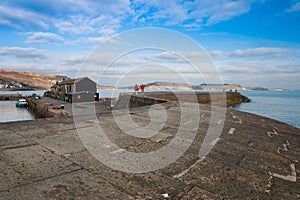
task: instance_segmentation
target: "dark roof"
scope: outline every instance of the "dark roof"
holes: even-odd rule
[[[65,80],[61,82],[58,83],[58,85],[66,85],[73,84],[82,80],[86,78],[89,78],[87,77],[81,77],[83,78],[71,79]]]
[[[62,81],[57,84],[53,85],[51,88],[56,86],[59,85],[70,85],[80,81],[84,79],[88,79],[94,82],[94,81],[87,77],[83,77],[81,78],[73,79],[69,79]]]

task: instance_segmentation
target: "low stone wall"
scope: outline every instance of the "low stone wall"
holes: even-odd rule
[[[71,116],[71,113],[63,109],[54,109],[52,103],[46,102],[41,101],[41,99],[34,99],[30,97],[25,98],[28,102],[28,107],[31,112],[38,118],[47,118],[56,117],[54,118],[66,116]]]
[[[48,107],[52,105],[51,104],[42,102],[38,99],[34,99],[30,97],[26,98],[26,99],[28,103],[28,107],[31,112],[38,118],[42,118],[53,117],[53,115],[49,112],[48,111]]]
[[[236,106],[244,102],[246,102],[246,103],[251,101],[248,97],[244,96],[241,94],[237,92],[226,92],[226,99],[227,107]]]
[[[169,100],[174,101],[179,101],[177,100],[188,102],[195,102],[195,99],[194,94],[195,96],[196,94],[198,103],[203,104],[209,104],[217,106],[228,106],[226,107],[236,106],[242,103],[243,102],[251,102],[249,101],[251,100],[237,92],[210,92],[212,93],[206,92],[197,92],[193,93],[189,92],[177,92],[176,94],[172,92],[148,92],[150,93],[145,93],[145,96],[150,97]]]
[[[20,94],[2,94],[1,96],[0,94],[0,99],[1,101],[10,100],[16,100],[22,97]]]
[[[113,107],[116,109],[132,108],[139,107],[156,104],[163,103],[167,102],[167,100],[150,97],[144,96],[138,96],[128,93],[121,93],[115,106]]]

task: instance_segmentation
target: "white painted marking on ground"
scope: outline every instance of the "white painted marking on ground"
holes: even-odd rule
[[[165,198],[169,198],[170,196],[169,197],[168,193],[162,194],[162,197]]]
[[[281,150],[288,151],[287,145],[288,146],[287,144],[283,144],[283,149]]]
[[[234,131],[235,133],[235,128],[231,128],[228,133],[228,134],[233,135]]]
[[[278,135],[278,133],[274,128],[272,132],[268,131],[270,132],[267,132],[267,134],[269,137],[273,137],[273,135]]]
[[[183,124],[186,125],[192,122],[192,120],[188,121]]]
[[[202,119],[204,117],[204,113],[203,112],[200,116]]]
[[[289,151],[288,147],[290,144],[287,140],[286,142],[282,144],[283,148],[279,147],[278,149],[278,153],[280,153],[280,150],[287,151]]]
[[[234,122],[237,123],[242,124],[242,120],[238,117],[236,115],[232,115],[233,119],[236,119],[239,120]]]
[[[177,179],[183,176],[191,169],[197,165],[197,164],[205,159],[205,156],[199,159],[189,167],[183,171],[178,174],[173,176],[173,178],[176,178]]]
[[[295,166],[296,165],[292,164],[289,166],[291,167],[292,175],[288,175],[286,176],[275,173],[272,173],[272,176],[280,179],[292,182],[296,182],[297,178]]]

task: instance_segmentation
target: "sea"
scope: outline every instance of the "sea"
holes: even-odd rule
[[[277,91],[262,91],[256,90],[258,91],[240,91],[240,93],[247,97],[251,99],[251,103],[243,103],[233,108],[234,109],[247,112],[252,113],[263,116],[278,120],[279,121],[284,122],[293,126],[300,128],[300,90],[290,91],[291,90]]]
[[[290,91],[292,90],[274,91],[263,91],[257,90],[255,91],[238,91],[242,94],[246,96],[251,99],[251,103],[242,103],[241,105],[231,108],[233,109],[247,112],[271,118],[291,125],[300,128],[300,90]],[[20,109],[15,107],[16,101],[0,101],[0,123],[2,122],[24,120],[30,120],[35,119],[33,115],[25,109]],[[114,98],[118,97],[121,92],[132,92],[132,90],[103,90],[99,91],[101,97],[109,97]],[[44,91],[9,91],[11,92],[4,91],[0,91],[0,95],[3,94],[14,94],[18,93],[24,96],[32,95],[32,93],[36,93],[38,95],[43,95]]]
[[[7,122],[17,121],[34,120],[35,118],[35,116],[25,108],[20,108],[16,107],[16,105],[17,101],[0,101],[0,123]],[[18,93],[22,95],[23,96],[29,96],[33,94],[34,93],[38,95],[43,95],[44,91],[40,90],[42,91],[0,91],[0,95],[3,94],[16,94]]]

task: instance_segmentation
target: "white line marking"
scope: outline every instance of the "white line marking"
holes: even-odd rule
[[[192,122],[192,120],[188,121],[183,124],[186,125]]]
[[[280,178],[280,179],[292,182],[296,182],[297,178],[295,166],[296,165],[292,164],[289,166],[291,167],[292,175],[288,175],[286,176],[275,173],[272,173],[273,177]]]
[[[235,130],[235,128],[231,128],[228,133],[228,134],[233,135],[233,134]]]
[[[177,179],[183,176],[191,169],[197,165],[197,164],[205,159],[205,156],[199,159],[189,167],[183,171],[178,174],[173,176],[173,178],[176,178]]]
[[[270,132],[267,132],[267,133],[269,137],[273,137],[273,135],[278,135],[278,133],[274,128],[272,132],[268,131]]]
[[[280,150],[287,151],[289,151],[288,147],[290,144],[287,140],[286,142],[282,144],[283,148],[279,147],[278,149],[278,153],[280,153]]]
[[[239,117],[239,121],[236,123],[242,124],[242,121]]]
[[[164,198],[168,198],[171,197],[167,194],[169,193],[166,193],[162,194],[162,197]]]

